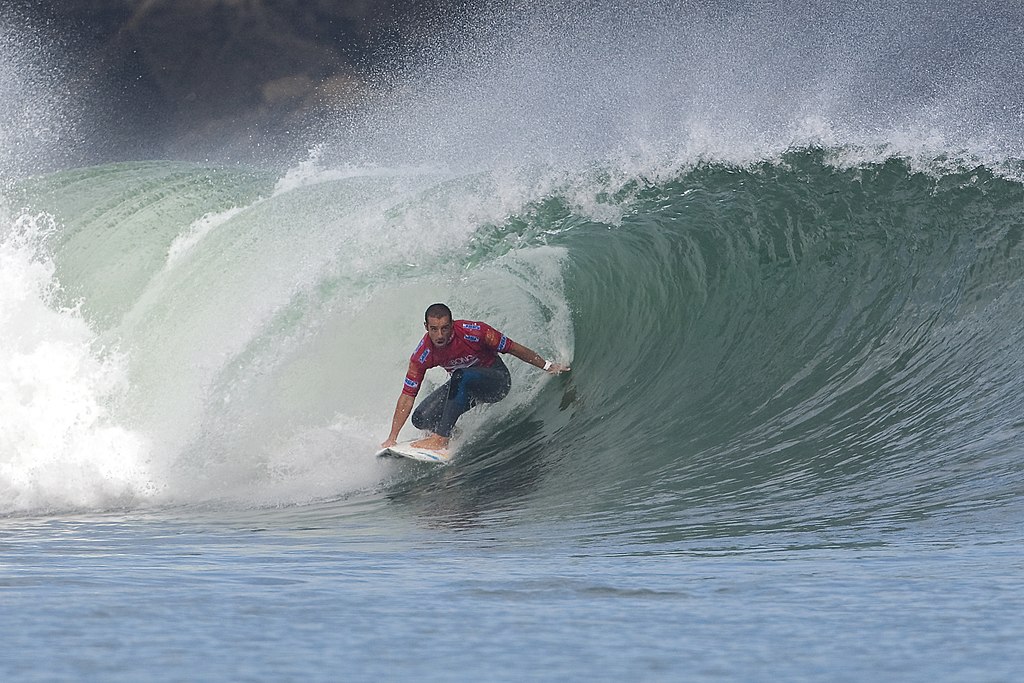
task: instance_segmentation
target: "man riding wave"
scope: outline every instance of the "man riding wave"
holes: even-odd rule
[[[499,354],[509,354],[554,375],[571,370],[568,366],[546,360],[534,351],[513,341],[486,323],[466,320],[453,320],[449,306],[437,302],[426,309],[424,317],[426,333],[411,356],[403,388],[394,412],[391,433],[380,447],[387,448],[396,444],[399,433],[409,417],[426,370],[440,365],[450,374],[449,380],[424,399],[412,415],[413,426],[431,432],[428,437],[413,442],[413,446],[439,451],[446,449],[454,426],[460,416],[478,403],[493,403],[505,398],[511,386],[511,377]]]

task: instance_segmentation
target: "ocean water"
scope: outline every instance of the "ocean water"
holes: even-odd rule
[[[87,148],[92,113],[69,103],[41,45],[16,24],[2,26],[0,189],[0,672],[5,681],[370,680],[1016,681],[1024,667],[1024,219],[1021,8],[995,2],[845,5],[656,3],[640,9],[570,3],[499,10],[454,24],[394,67],[392,93],[354,117],[310,123],[300,163],[138,159],[102,164],[69,164],[68,148]],[[440,299],[574,369],[552,378],[514,361],[510,397],[464,417],[453,463],[445,467],[377,460],[426,305]]]

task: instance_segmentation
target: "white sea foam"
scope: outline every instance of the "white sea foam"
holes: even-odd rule
[[[168,249],[167,264],[170,267],[184,254],[190,250],[207,235],[213,230],[226,222],[243,211],[242,207],[234,207],[224,211],[205,214],[190,225],[188,229],[174,240]]]
[[[4,235],[0,241],[0,416],[0,513],[39,510],[107,507],[132,503],[157,492],[146,462],[147,440],[113,421],[110,409],[127,384],[121,357],[97,347],[95,336],[77,309],[62,307],[56,303],[57,283],[54,263],[40,248],[44,237],[55,228],[51,216],[25,214],[4,222]]]

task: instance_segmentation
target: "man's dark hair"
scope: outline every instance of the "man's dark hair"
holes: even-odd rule
[[[447,317],[453,321],[453,317],[451,311],[448,306],[442,303],[434,303],[427,308],[424,315],[424,321],[427,322],[429,318],[440,318]]]

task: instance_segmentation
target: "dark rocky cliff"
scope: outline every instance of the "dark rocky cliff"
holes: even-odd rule
[[[245,148],[254,144],[273,147],[310,116],[326,112],[337,116],[359,105],[376,85],[370,75],[404,46],[417,42],[441,13],[456,11],[448,4],[432,0],[411,3],[398,0],[84,0],[56,3],[27,0],[10,0],[18,21],[47,36],[60,54],[64,75],[121,135],[120,145],[146,155],[193,155],[197,149],[212,156],[245,157]]]

